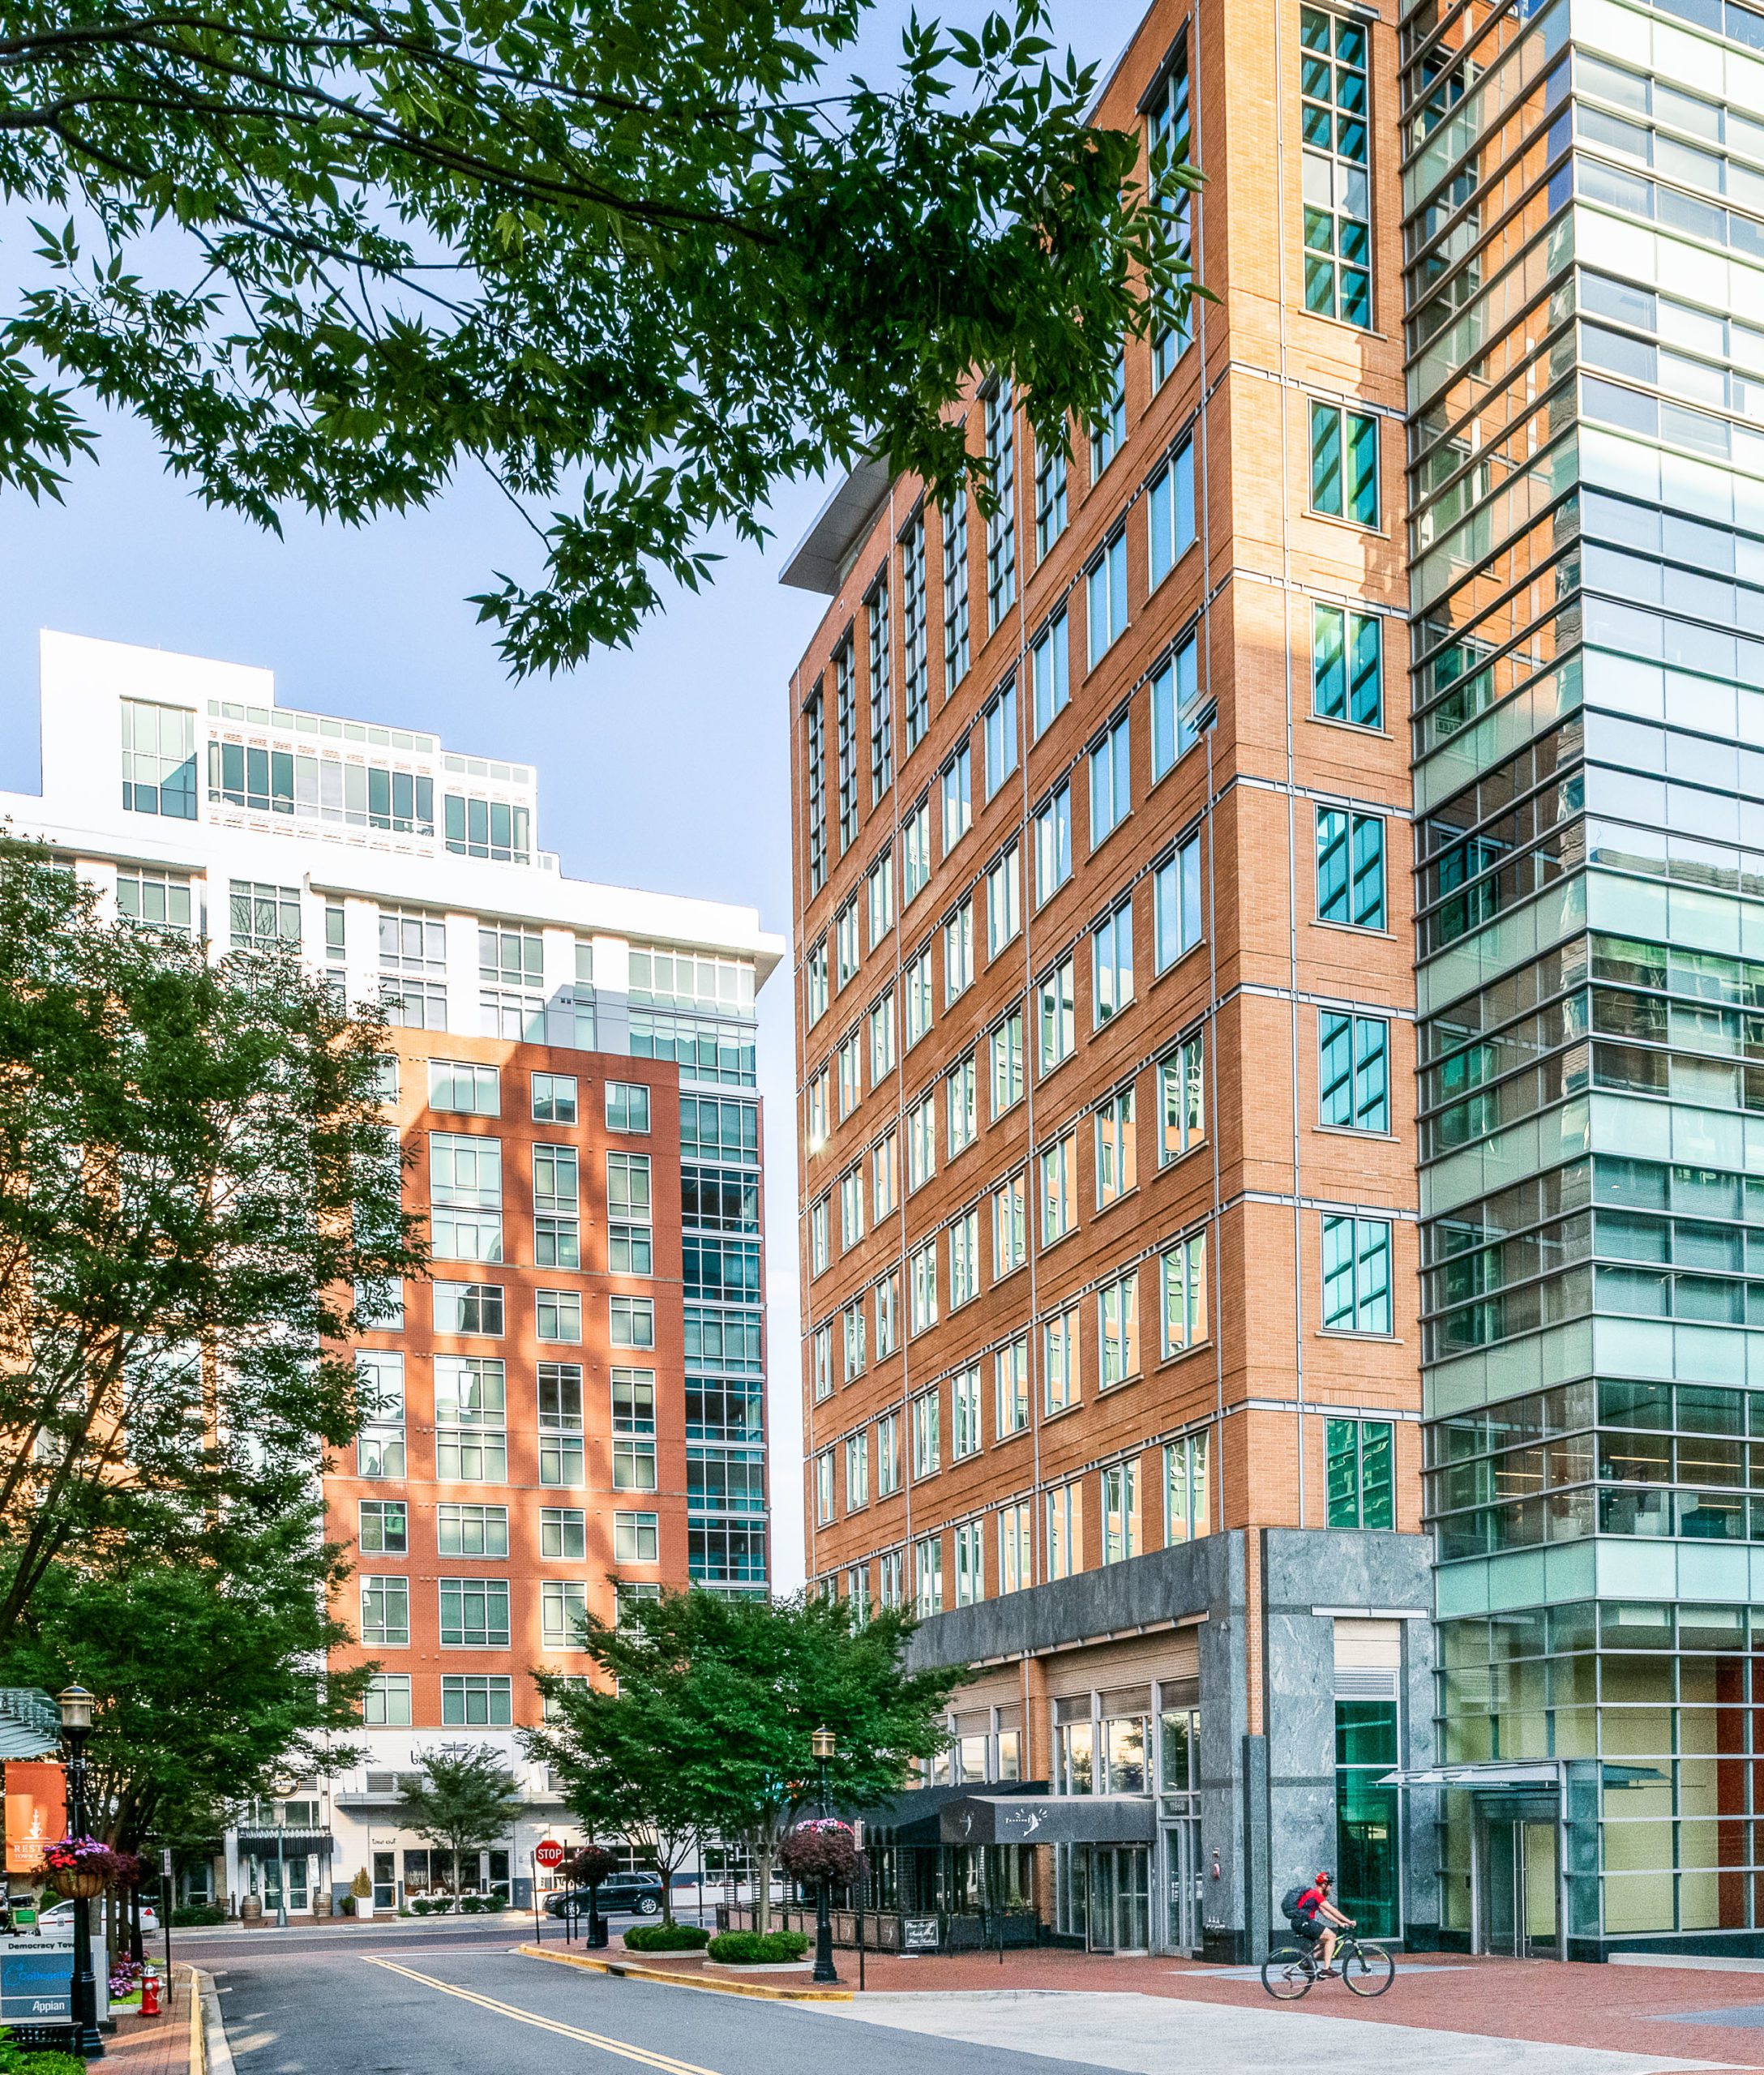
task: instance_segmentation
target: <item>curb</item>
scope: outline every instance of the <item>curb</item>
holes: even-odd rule
[[[532,1945],[521,1945],[514,1949],[524,1956],[620,1977],[682,1987],[698,1992],[766,2000],[805,2002],[847,2001],[854,2000],[854,1992],[848,1989],[778,1987],[760,1983],[713,1980],[619,1960],[595,1959]],[[230,2067],[213,2071],[213,2075],[233,2075]]]
[[[235,2075],[235,2066],[221,2013],[214,1975],[207,1970],[192,1968],[191,2075]]]

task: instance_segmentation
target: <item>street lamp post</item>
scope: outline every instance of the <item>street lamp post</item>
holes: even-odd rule
[[[271,1791],[276,1798],[277,1815],[276,1825],[278,1883],[276,1924],[280,1930],[288,1928],[289,1921],[287,1907],[287,1875],[285,1848],[287,1796],[295,1790],[296,1782],[286,1775],[271,1779]]]
[[[829,1885],[827,1876],[823,1873],[818,1882],[816,1956],[811,1979],[817,1983],[833,1983],[839,1980],[833,1962]],[[836,1738],[831,1731],[822,1726],[811,1734],[811,1751],[818,1765],[820,1814],[824,1820],[828,1815],[828,1767],[837,1750]]]
[[[87,2060],[103,2056],[105,2047],[98,2029],[96,1979],[93,1972],[88,1901],[75,1897],[73,1914],[74,1951],[72,2002],[77,2054]],[[75,1683],[58,1696],[63,1731],[69,1751],[66,1776],[68,1831],[75,1839],[87,1834],[85,1744],[92,1723],[92,1695]]]

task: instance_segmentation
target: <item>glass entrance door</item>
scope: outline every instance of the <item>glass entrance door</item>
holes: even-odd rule
[[[1201,1940],[1201,1876],[1199,1820],[1190,1818],[1162,1825],[1161,1831],[1164,1885],[1163,1915],[1158,1950],[1182,1954],[1198,1954]]]
[[[1145,1952],[1150,1947],[1150,1850],[1147,1846],[1090,1846],[1089,1949],[1094,1952]]]
[[[1517,1957],[1556,1957],[1561,1954],[1558,1915],[1559,1837],[1556,1813],[1515,1812],[1511,1802],[1480,1813],[1478,1820],[1479,1950],[1487,1954]]]

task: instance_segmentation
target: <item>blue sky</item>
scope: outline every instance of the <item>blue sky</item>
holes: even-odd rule
[[[44,627],[272,668],[282,703],[438,731],[448,746],[532,762],[540,774],[540,837],[571,875],[751,905],[779,935],[789,933],[787,676],[820,616],[820,599],[779,587],[777,571],[826,494],[820,481],[780,486],[769,516],[777,539],[765,552],[734,545],[709,591],[676,597],[626,651],[599,652],[567,677],[511,686],[465,597],[490,585],[493,569],[530,570],[529,539],[487,481],[464,478],[431,511],[353,531],[290,514],[280,541],[203,506],[161,470],[149,439],[131,423],[101,417],[99,462],[76,470],[60,507],[0,493],[0,789],[35,790],[36,632]],[[761,995],[761,1089],[766,1103],[777,1577],[794,1583],[802,1570],[791,1007],[787,967]],[[1143,0],[1053,0],[1055,34],[1086,60],[1111,64],[1143,10]],[[877,0],[858,68],[880,80],[910,10],[905,0]],[[987,11],[973,0],[923,10],[971,26]],[[9,272],[3,240],[18,218],[0,223],[0,280]]]

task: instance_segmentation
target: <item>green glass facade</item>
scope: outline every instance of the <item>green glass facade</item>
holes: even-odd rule
[[[1764,1950],[1764,15],[1730,0],[1573,0],[1496,7],[1424,3],[1404,16],[1403,79],[1424,1333],[1428,1436],[1425,1512],[1436,1540],[1441,1761],[1485,1767],[1492,1798],[1448,1793],[1439,1864],[1443,1927],[1474,1942],[1503,1923],[1579,1953],[1626,1941]]]

